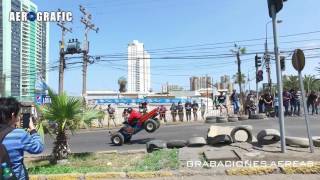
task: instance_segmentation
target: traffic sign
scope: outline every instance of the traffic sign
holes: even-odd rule
[[[300,49],[296,49],[294,52],[293,56],[292,57],[292,64],[295,69],[300,72],[301,71],[304,69],[305,63],[305,56],[302,50]]]

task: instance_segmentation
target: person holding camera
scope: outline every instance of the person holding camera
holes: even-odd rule
[[[16,99],[11,97],[7,98],[2,97],[0,100],[0,137],[1,143],[5,148],[9,158],[9,163],[2,163],[1,165],[7,164],[8,168],[12,171],[12,178],[15,178],[19,180],[23,180],[28,179],[28,173],[25,166],[23,162],[24,158],[24,151],[25,151],[31,154],[39,154],[44,150],[44,146],[42,141],[40,137],[35,128],[33,121],[30,116],[27,126],[28,126],[27,132],[25,129],[16,128],[20,123],[20,113],[21,105]],[[24,121],[25,124],[28,121]],[[26,124],[22,125],[26,127]],[[2,153],[0,156],[4,156]]]

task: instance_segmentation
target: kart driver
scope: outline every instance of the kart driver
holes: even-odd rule
[[[133,128],[134,128],[135,131],[142,129],[142,121],[141,123],[140,119],[142,115],[141,113],[135,110],[130,107],[127,110],[127,111],[129,114],[128,120],[128,124]]]

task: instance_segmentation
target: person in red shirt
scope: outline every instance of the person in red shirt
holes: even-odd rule
[[[128,122],[129,125],[136,129],[137,128],[143,127],[142,126],[142,121],[141,123],[140,119],[142,115],[141,113],[131,108],[128,108],[127,112],[129,113]]]

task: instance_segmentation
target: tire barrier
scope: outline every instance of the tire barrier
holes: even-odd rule
[[[217,116],[216,119],[216,123],[227,123],[228,121],[227,117],[223,116]]]
[[[264,114],[253,114],[248,118],[251,119],[265,119],[266,117],[266,115]]]
[[[239,121],[248,120],[249,118],[249,116],[245,115],[241,115],[243,116],[239,116]]]
[[[158,150],[167,148],[166,142],[161,140],[153,140],[146,143],[147,152],[150,153],[156,150]]]
[[[205,122],[208,123],[216,123],[216,116],[207,116]]]
[[[278,130],[274,129],[265,129],[261,131],[257,134],[257,139],[259,144],[261,145],[265,145],[274,144],[280,141],[280,132]]]
[[[229,116],[228,118],[228,122],[238,122],[239,121],[238,116]]]
[[[207,144],[206,140],[202,137],[193,137],[189,139],[187,145],[188,143],[188,147],[199,147],[203,146]]]
[[[167,148],[172,148],[170,149],[177,148],[181,148],[186,146],[187,145],[187,141],[183,140],[169,140],[171,141],[167,141]]]
[[[208,145],[228,145],[233,143],[233,138],[232,140],[231,136],[225,134],[223,135],[218,135],[214,137],[208,137],[207,140]]]
[[[298,147],[296,146],[301,147],[307,148],[308,146],[309,148],[309,140],[308,138],[294,137],[286,137],[285,140],[286,140],[286,144],[289,146]]]
[[[314,136],[313,138],[312,136],[314,146],[316,147],[320,147],[320,136]]]
[[[239,127],[235,127],[231,132],[231,134],[230,134],[233,141],[234,142],[246,142],[251,143],[253,138],[253,137],[251,129],[247,128],[249,127],[241,126],[237,126]],[[244,131],[247,135],[247,139],[245,141],[237,140],[236,133],[239,131]]]

